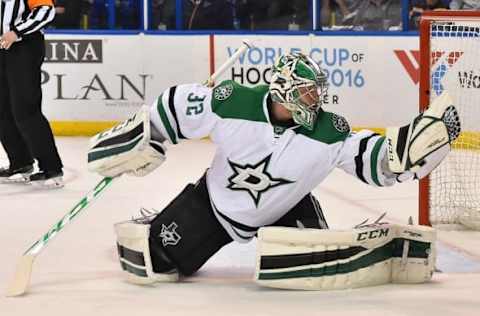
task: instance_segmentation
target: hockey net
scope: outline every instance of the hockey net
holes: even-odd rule
[[[431,173],[429,177],[420,182],[420,203],[419,223],[425,225],[430,225],[446,229],[473,229],[480,230],[480,12],[466,11],[436,11],[425,14],[422,18],[420,26],[420,66],[421,70],[420,81],[420,106],[422,110],[443,91],[447,90],[452,98],[461,118],[462,132],[460,136],[452,145],[452,151],[436,170]]]

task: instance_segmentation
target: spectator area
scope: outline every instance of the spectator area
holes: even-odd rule
[[[279,0],[275,1],[265,0],[80,0],[74,1],[56,0],[57,12],[55,22],[51,25],[51,29],[116,30],[158,31],[214,30],[247,32],[270,31],[414,31],[418,28],[419,17],[424,10],[438,10],[461,9],[474,10],[478,9],[469,1],[449,0]]]

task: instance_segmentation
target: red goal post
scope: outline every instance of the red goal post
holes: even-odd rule
[[[462,134],[452,145],[452,151],[444,162],[428,177],[421,180],[419,187],[419,224],[424,225],[436,226],[446,225],[454,229],[467,227],[480,230],[480,88],[480,58],[480,11],[453,11],[447,10],[425,12],[421,17],[420,28],[420,69],[419,102],[421,112],[442,90],[447,90],[452,96],[461,118],[462,128]]]

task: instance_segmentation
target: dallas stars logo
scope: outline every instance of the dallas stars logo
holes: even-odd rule
[[[288,180],[279,178],[275,178],[270,175],[267,170],[271,158],[271,154],[253,166],[249,164],[243,166],[228,160],[228,161],[234,173],[228,180],[230,183],[227,187],[232,190],[240,190],[247,191],[254,201],[254,202],[257,207],[262,194],[274,187],[295,182]]]
[[[163,246],[172,245],[174,246],[177,245],[181,238],[181,236],[176,232],[176,228],[179,226],[174,222],[172,222],[168,227],[164,224],[162,224],[162,228],[159,237],[161,237]]]

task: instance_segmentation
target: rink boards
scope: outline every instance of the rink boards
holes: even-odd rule
[[[124,119],[137,110],[143,104],[151,104],[165,88],[182,83],[202,82],[232,54],[244,38],[249,38],[256,46],[246,53],[221,79],[231,79],[247,85],[263,84],[268,83],[270,76],[269,68],[276,57],[285,52],[301,50],[307,53],[327,70],[330,84],[329,95],[325,101],[328,109],[345,115],[352,126],[382,128],[389,125],[405,124],[417,112],[419,68],[418,36],[331,36],[309,35],[99,35],[47,34],[47,55],[43,68],[44,110],[58,135],[82,135],[94,133]]]

